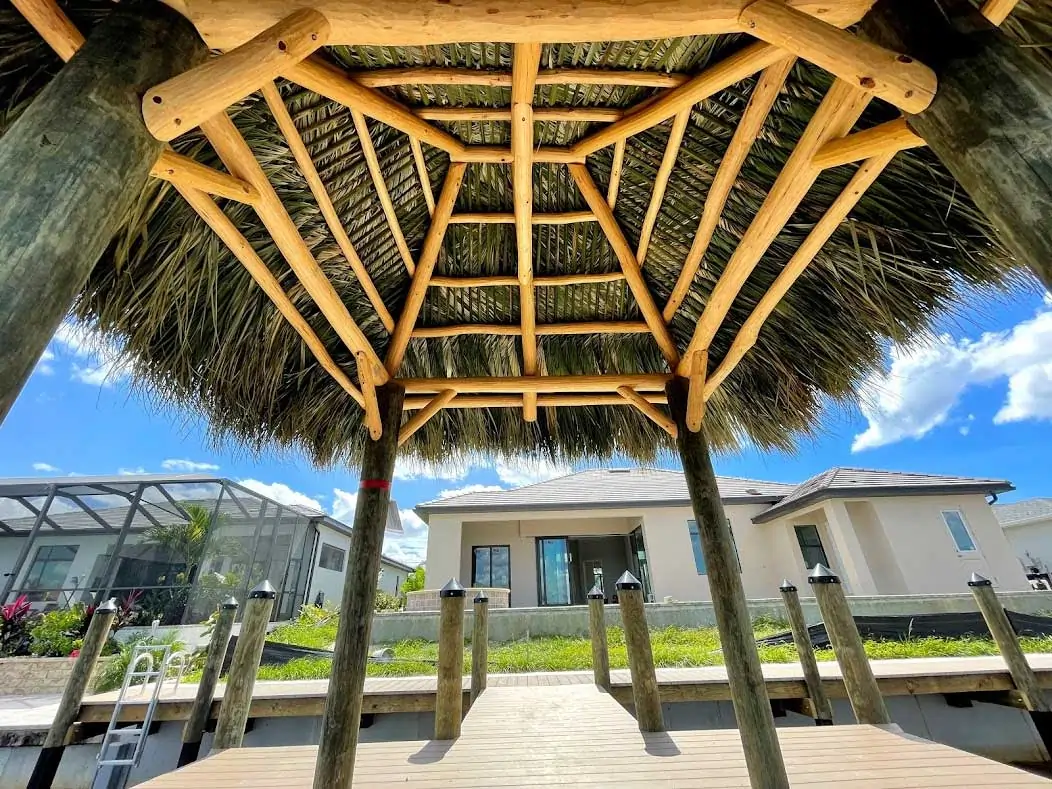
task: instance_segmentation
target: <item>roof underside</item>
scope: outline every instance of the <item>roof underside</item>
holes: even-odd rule
[[[965,194],[931,154],[923,148],[899,152],[768,317],[753,347],[712,395],[706,414],[706,432],[719,450],[751,443],[762,448],[791,448],[800,435],[815,431],[827,404],[852,400],[865,375],[882,364],[887,341],[903,342],[925,331],[963,292],[1005,287],[1023,280]],[[366,435],[362,409],[318,361],[231,252],[168,183],[150,182],[123,231],[94,271],[75,308],[77,317],[125,343],[139,386],[207,417],[215,433],[257,447],[303,448],[317,463],[355,462]],[[280,79],[281,97],[383,305],[396,322],[402,314],[411,281],[407,262],[418,261],[432,217],[426,188],[437,198],[450,167],[449,155],[423,144],[423,168],[418,167],[409,135],[375,120],[356,125],[350,108]],[[531,277],[578,274],[610,275],[609,281],[534,288],[537,327],[599,321],[635,325],[585,334],[538,333],[536,375],[668,374],[670,365],[643,318],[608,236],[595,220],[532,225]],[[524,421],[522,408],[443,408],[402,449],[429,461],[479,453],[542,454],[569,461],[618,455],[646,461],[671,448],[671,438],[632,406],[543,407],[535,422]],[[799,59],[792,68],[731,188],[709,246],[667,328],[680,354],[687,350],[720,278],[831,83],[831,75]],[[757,83],[751,76],[692,106],[677,131],[683,132],[642,264],[644,284],[658,309],[665,308],[688,257],[714,179]],[[379,359],[386,357],[392,337],[322,215],[270,107],[255,93],[230,113],[322,270]],[[542,74],[565,68],[623,70],[692,76],[743,48],[747,37],[731,34],[661,40],[542,45],[538,64]],[[716,370],[755,307],[857,168],[848,164],[824,170],[747,279],[708,346],[708,371]],[[395,377],[435,379],[524,375],[524,338],[484,328],[483,333],[411,339]],[[508,75],[514,67],[512,45],[492,42],[421,47],[333,46],[315,56],[350,72],[426,66]],[[639,259],[640,240],[675,120],[671,118],[626,138],[620,183],[610,194],[616,222]],[[58,68],[59,62],[17,11],[0,8],[0,132]],[[473,323],[526,331],[518,285],[428,288],[416,324],[417,333]],[[437,259],[434,277],[517,276],[521,271],[514,223],[451,223]],[[223,199],[222,205],[339,367],[361,389],[353,355],[300,282],[250,206]],[[534,112],[555,108],[610,110],[609,117],[666,93],[668,87],[538,83],[533,93]],[[443,85],[432,82],[371,87],[412,110],[510,108],[511,88],[505,85]],[[453,213],[514,212],[514,186],[510,164],[469,163]],[[534,163],[532,168],[533,214],[587,212],[590,208],[564,163]],[[509,147],[511,124],[505,120],[429,121],[464,144]],[[533,149],[573,146],[611,121],[537,121],[532,128]],[[619,148],[610,144],[587,157],[586,169],[606,197]],[[175,140],[175,150],[222,171],[221,160],[197,129]],[[113,5],[107,0],[76,0],[67,7],[74,22],[85,32]],[[874,100],[853,128],[864,129],[899,116],[894,107]],[[370,147],[390,202],[390,218],[370,171]],[[647,395],[660,403],[660,383]]]

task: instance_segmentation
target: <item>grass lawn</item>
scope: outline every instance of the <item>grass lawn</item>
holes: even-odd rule
[[[489,673],[591,670],[591,648],[588,638],[547,637],[489,645]],[[666,667],[710,666],[723,664],[716,628],[689,629],[670,627],[651,633],[656,665]],[[976,638],[918,638],[899,641],[869,641],[864,644],[871,659],[997,655],[997,648],[991,640]],[[406,676],[434,674],[437,655],[437,643],[420,640],[411,640],[389,645],[395,652],[396,661],[389,663],[369,663],[368,676]],[[269,640],[321,649],[329,647],[335,639],[336,625],[334,620],[322,622],[300,620],[275,629]],[[282,666],[262,666],[257,677],[267,680],[316,679],[329,677],[332,662],[327,659],[299,659]],[[611,668],[628,668],[622,628],[610,627],[608,634]],[[760,648],[761,661],[769,663],[794,662],[797,658],[794,645]],[[757,620],[754,627],[757,638],[788,630],[787,623],[771,620]],[[1052,652],[1052,638],[1022,638],[1021,643],[1026,652]],[[834,660],[832,650],[817,650],[818,660]],[[470,674],[470,651],[466,648],[464,668]]]

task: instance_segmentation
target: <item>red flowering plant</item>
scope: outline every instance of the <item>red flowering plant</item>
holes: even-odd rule
[[[0,656],[20,656],[30,654],[30,632],[35,619],[30,602],[24,593],[11,603],[0,606]]]

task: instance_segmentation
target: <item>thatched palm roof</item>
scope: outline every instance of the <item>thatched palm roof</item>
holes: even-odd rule
[[[828,401],[850,402],[867,373],[882,364],[887,341],[904,342],[926,331],[957,299],[1024,281],[982,217],[934,156],[922,148],[899,153],[766,322],[757,343],[709,402],[705,428],[717,448],[731,449],[746,441],[763,448],[791,448],[800,436],[816,430]],[[355,462],[365,436],[362,410],[324,370],[237,260],[169,185],[153,180],[74,307],[76,317],[124,343],[140,387],[207,417],[215,433],[254,446],[301,447],[319,463]],[[403,449],[431,460],[455,453],[543,453],[568,460],[622,454],[645,461],[670,446],[669,437],[631,407],[542,408],[537,423],[524,422],[520,408],[442,410]],[[351,239],[390,311],[397,319],[411,282],[372,181],[349,109],[296,86],[281,82],[280,90]],[[680,350],[687,346],[716,281],[832,80],[827,73],[798,61],[741,170],[704,262],[669,328]],[[754,86],[751,78],[693,107],[643,269],[657,305],[664,306],[688,254],[709,186]],[[381,358],[391,340],[329,231],[266,104],[256,93],[231,113],[325,273]],[[543,46],[541,67],[598,67],[692,74],[743,46],[739,36],[699,36],[666,40]],[[748,280],[710,347],[710,370],[719,363],[743,322],[854,171],[848,166],[826,170]],[[667,366],[650,333],[541,336],[539,373],[550,375],[667,371]],[[513,376],[522,374],[519,337],[475,335],[411,340],[399,377]],[[0,132],[60,66],[58,59],[8,4],[0,10]],[[413,48],[331,47],[323,56],[351,70],[422,65],[505,71],[511,67],[511,45],[484,43]],[[430,213],[406,134],[371,120],[370,133],[409,251],[419,255]],[[435,276],[516,275],[515,227],[511,224],[450,225]],[[618,272],[618,261],[597,223],[536,226],[533,258],[535,274]],[[642,320],[624,280],[537,289],[536,323]],[[670,131],[668,121],[628,139],[615,215],[634,248]],[[519,325],[518,288],[429,288],[418,327],[471,323]],[[222,203],[341,367],[353,376],[354,359],[292,272],[249,205]],[[379,89],[408,106],[509,107],[508,87],[407,85]],[[535,106],[624,108],[636,104],[660,89],[622,86],[554,85],[537,87]],[[506,164],[471,164],[454,211],[512,211],[511,170]],[[563,212],[588,208],[563,164],[536,164],[534,173],[534,212]],[[466,143],[508,145],[508,122],[435,122]],[[536,123],[534,144],[568,146],[597,128],[593,122]],[[106,0],[76,0],[66,8],[85,33],[112,5]],[[220,170],[220,160],[197,131],[175,141],[176,150]],[[1039,39],[1051,18],[1043,6],[1017,13],[1010,29]],[[588,158],[588,170],[604,192],[611,174],[611,147]],[[424,145],[430,182],[438,191],[449,163],[446,154]],[[866,128],[899,114],[887,104],[872,102],[855,128]]]

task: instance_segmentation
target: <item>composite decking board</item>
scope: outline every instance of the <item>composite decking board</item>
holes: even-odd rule
[[[467,714],[459,740],[369,743],[359,744],[353,786],[361,789],[399,784],[421,789],[445,787],[509,789],[538,785],[670,787],[724,789],[750,786],[737,730],[714,730],[640,734],[627,711],[608,694],[589,684],[488,687]],[[918,789],[944,787],[1016,787],[1052,785],[1050,781],[975,755],[900,733],[896,727],[852,726],[786,728],[778,732],[793,789],[876,789]],[[241,789],[251,787],[311,788],[316,750],[312,745],[282,748],[233,749],[140,785],[144,789]]]

